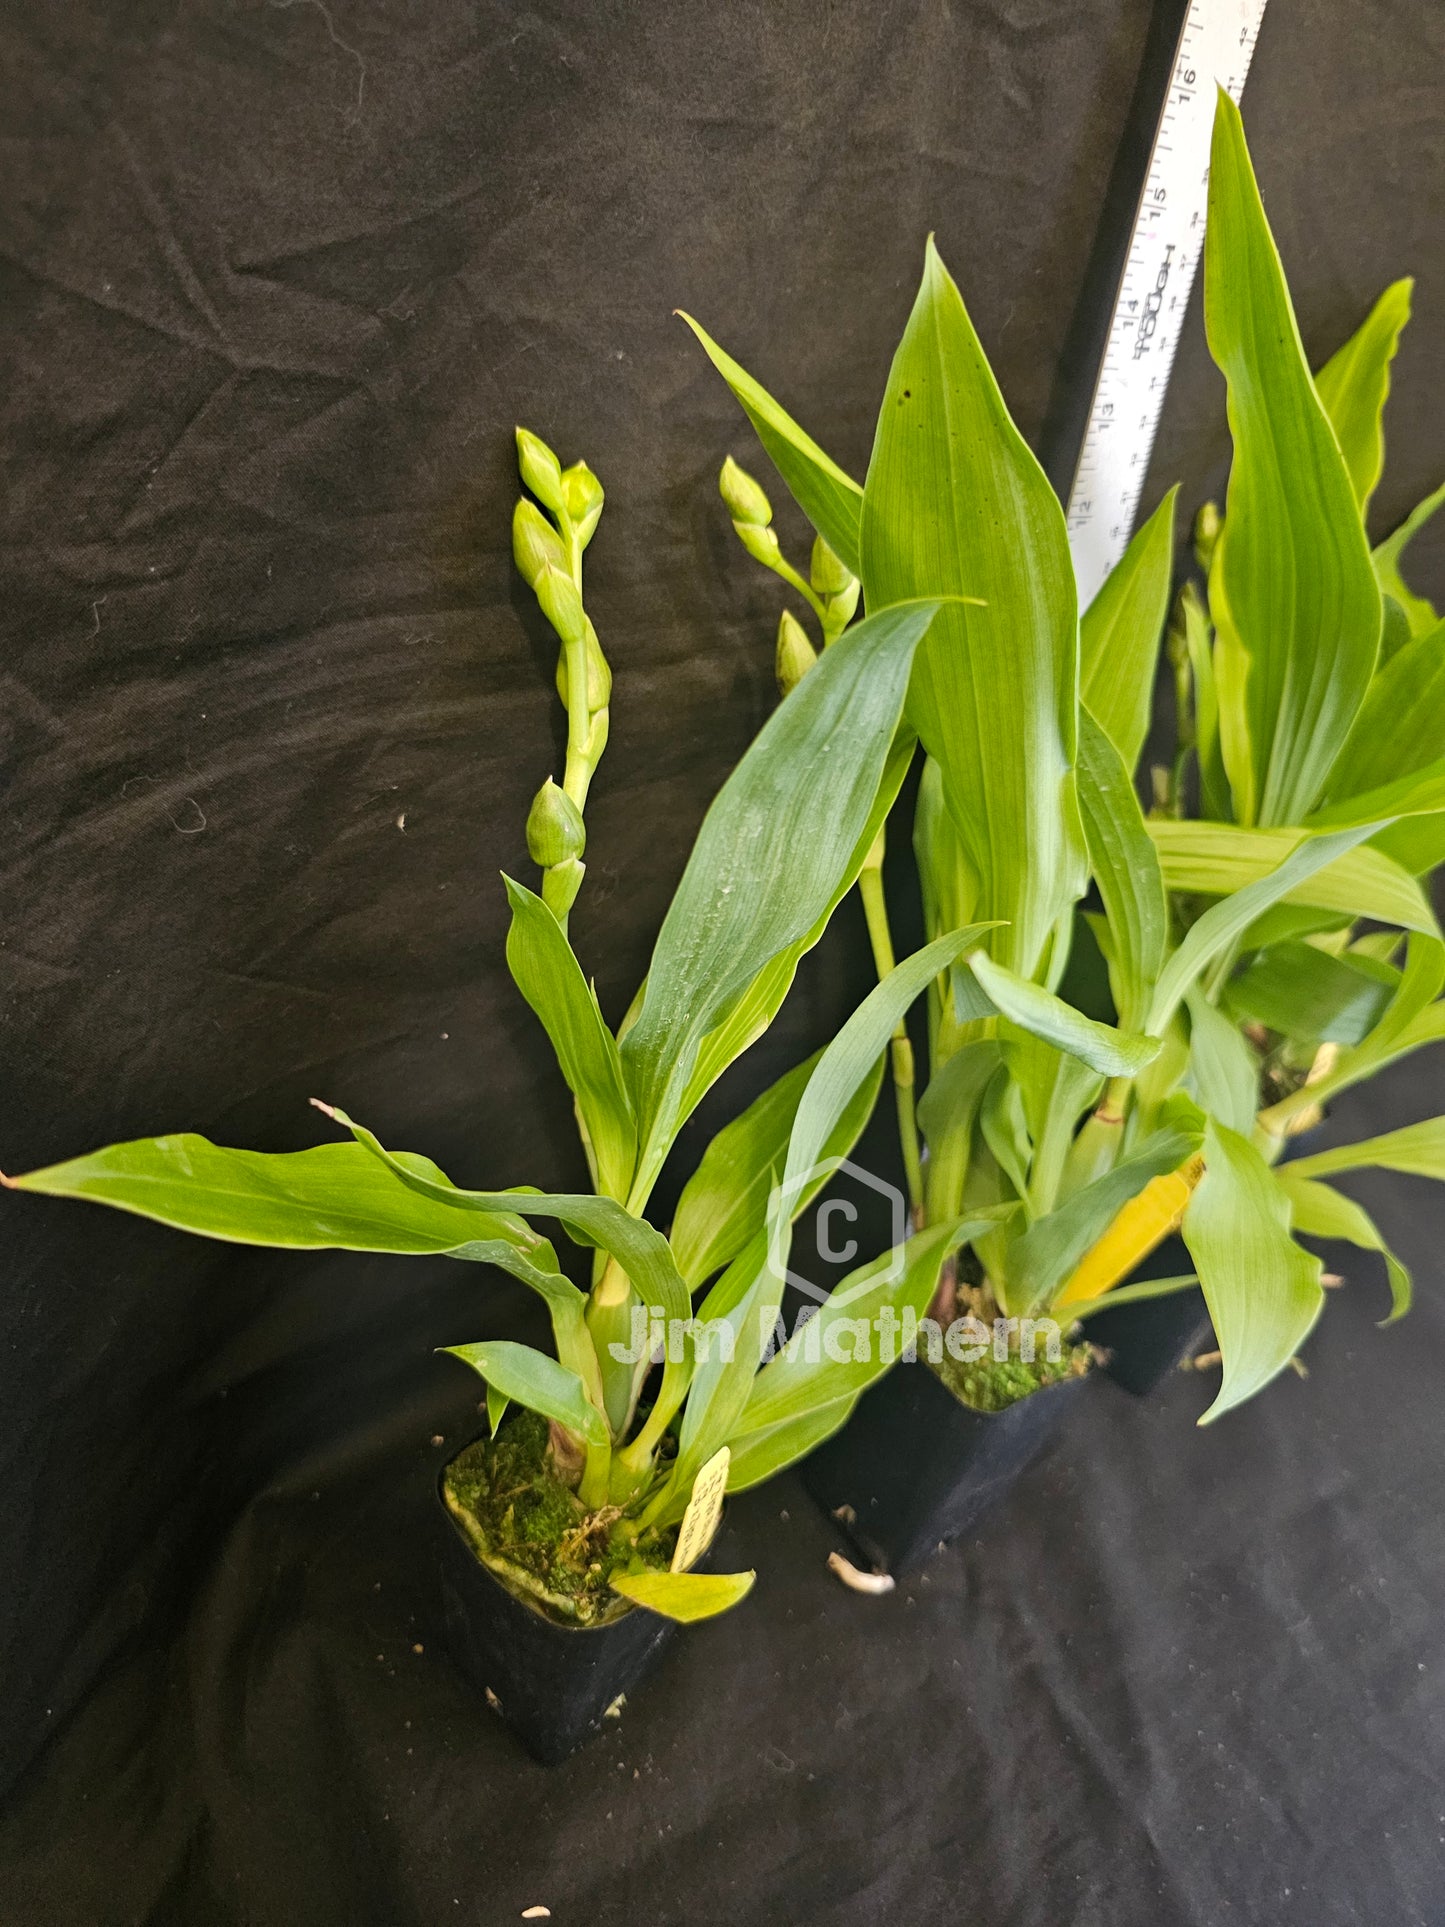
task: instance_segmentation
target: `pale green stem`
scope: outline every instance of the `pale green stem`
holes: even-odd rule
[[[612,1453],[610,1445],[588,1447],[585,1467],[578,1488],[578,1498],[591,1510],[598,1510],[608,1502]]]
[[[820,622],[826,626],[827,613],[824,601],[813,589],[807,579],[780,555],[773,566],[776,573],[806,599]]]
[[[1183,630],[1171,628],[1166,646],[1174,673],[1176,720],[1176,750],[1169,781],[1168,810],[1174,818],[1182,817],[1184,805],[1183,787],[1188,758],[1197,745],[1197,731],[1192,670]]]
[[[904,1020],[900,1019],[891,1039],[892,1068],[901,1148],[914,1227],[922,1226],[924,1216],[924,1184],[914,1096],[915,1077],[913,1051]],[[857,879],[879,982],[887,978],[896,966],[882,882],[882,864],[886,835],[881,829]]]

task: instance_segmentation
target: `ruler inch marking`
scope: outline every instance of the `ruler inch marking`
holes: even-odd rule
[[[1131,536],[1201,248],[1198,241],[1204,226],[1216,80],[1238,101],[1262,19],[1266,0],[1190,0],[1178,37],[1097,377],[1066,515],[1081,608],[1086,607],[1124,551]]]

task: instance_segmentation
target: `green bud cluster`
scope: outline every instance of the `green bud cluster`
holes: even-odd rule
[[[762,487],[729,455],[719,474],[719,492],[733,520],[734,532],[751,557],[792,586],[810,605],[820,624],[825,648],[842,633],[857,611],[861,585],[820,535],[814,541],[807,578],[787,561],[772,523],[772,507]],[[817,657],[797,620],[789,614],[779,628],[776,675],[785,695]]]
[[[528,852],[543,871],[543,899],[562,922],[578,895],[584,872],[585,827],[583,815],[588,787],[609,738],[611,674],[582,598],[582,556],[598,525],[606,497],[600,481],[584,461],[563,469],[553,450],[537,436],[519,426],[516,432],[519,472],[529,495],[518,500],[513,517],[513,556],[560,644],[556,685],[569,717],[565,776],[560,786],[549,778],[535,796],[527,822]]]

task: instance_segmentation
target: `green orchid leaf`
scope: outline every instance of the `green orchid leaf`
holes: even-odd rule
[[[507,1396],[489,1383],[486,1390],[486,1399],[488,1423],[491,1434],[495,1437],[511,1402]]]
[[[1259,1062],[1240,1030],[1195,987],[1186,992],[1185,1001],[1190,1023],[1190,1057],[1187,1085],[1203,1110],[1239,1134],[1250,1134],[1258,1106]]]
[[[501,1339],[442,1348],[465,1363],[486,1381],[490,1395],[493,1390],[502,1397],[552,1420],[583,1440],[590,1447],[601,1451],[611,1444],[606,1418],[589,1397],[581,1378],[550,1357],[527,1346]]]
[[[514,1208],[530,1200],[525,1193],[495,1193],[491,1211],[456,1208],[442,1195],[422,1195],[411,1184],[446,1180],[432,1161],[408,1153],[389,1171],[358,1143],[324,1145],[293,1153],[265,1154],[219,1146],[193,1133],[127,1142],[4,1182],[10,1188],[101,1203],[188,1232],[231,1243],[288,1249],[334,1249],[401,1254],[433,1254],[498,1266],[539,1294],[547,1304],[560,1358],[594,1383],[598,1365],[583,1319],[586,1296],[560,1272],[553,1247]]]
[[[765,964],[723,1022],[705,1036],[699,1048],[696,1065],[682,1102],[681,1113],[685,1119],[724,1070],[766,1031],[784,1001],[802,957],[820,940],[835,910],[855,884],[867,856],[886,821],[913,756],[917,740],[910,729],[901,728],[895,736],[868,819],[825,910],[805,936]]]
[[[1296,824],[1317,802],[1374,672],[1382,623],[1381,601],[1349,471],[1310,375],[1278,253],[1260,201],[1237,106],[1220,90],[1214,124],[1205,251],[1205,318],[1210,350],[1228,382],[1228,409],[1234,449],[1224,524],[1211,568],[1210,602],[1217,629],[1215,667],[1223,757],[1241,823]]]
[[[694,1289],[731,1261],[766,1220],[768,1201],[783,1164],[799,1101],[822,1051],[785,1074],[713,1138],[680,1198],[669,1237],[682,1278]],[[875,1106],[885,1067],[881,1055],[870,1074],[862,1081],[826,1145],[821,1162],[829,1166],[848,1156]],[[806,1188],[794,1202],[794,1219],[806,1208],[827,1178],[821,1173],[814,1186]]]
[[[1361,1206],[1332,1187],[1305,1176],[1289,1165],[1277,1168],[1275,1176],[1288,1197],[1294,1230],[1302,1235],[1347,1241],[1361,1248],[1379,1252],[1385,1263],[1391,1291],[1392,1309],[1383,1323],[1389,1324],[1409,1312],[1414,1288],[1409,1270],[1383,1240],[1375,1224]]]
[[[642,1129],[639,1180],[651,1180],[675,1134],[703,1040],[733,1009],[766,964],[809,935],[835,899],[870,818],[890,757],[916,648],[934,615],[935,604],[916,604],[875,614],[840,637],[767,722],[709,809],[659,934],[639,1014],[621,1043],[621,1055]]]
[[[981,1038],[972,1040],[938,1067],[918,1105],[918,1122],[929,1144],[930,1161],[936,1156],[943,1141],[958,1128],[970,1129],[984,1090],[1003,1060],[997,1039]]]
[[[1008,1195],[1027,1200],[1033,1148],[1024,1111],[1022,1092],[1005,1068],[1001,1068],[985,1090],[979,1114],[979,1132],[1008,1186]]]
[[[1222,756],[1219,733],[1219,702],[1214,667],[1214,632],[1202,602],[1192,584],[1187,584],[1181,598],[1184,634],[1194,691],[1196,750],[1202,816],[1219,822],[1233,819],[1233,804]]]
[[[1380,653],[1377,673],[1404,647],[1413,639],[1409,618],[1404,609],[1392,594],[1382,592],[1384,618],[1382,629]]]
[[[906,958],[863,1000],[822,1054],[799,1105],[789,1143],[781,1190],[782,1199],[789,1198],[807,1181],[859,1087],[886,1048],[896,1026],[928,984],[957,958],[981,944],[992,926],[978,922],[943,936]],[[781,1201],[774,1213],[775,1224],[780,1225]]]
[[[748,1434],[739,1435],[732,1443],[728,1483],[729,1493],[745,1490],[768,1480],[815,1449],[847,1422],[857,1402],[855,1397],[845,1397],[831,1405],[827,1405]]]
[[[1273,906],[1247,928],[1239,947],[1242,955],[1313,935],[1325,934],[1337,937],[1349,930],[1354,920],[1351,914],[1292,903],[1281,903]],[[1401,940],[1399,930],[1387,932],[1393,947],[1398,947]]]
[[[1215,903],[1193,924],[1162,972],[1152,1000],[1149,1029],[1160,1034],[1185,994],[1214,959],[1233,946],[1263,912],[1309,882],[1323,869],[1352,852],[1372,828],[1367,825],[1346,830],[1296,839],[1296,845],[1273,870]],[[1217,837],[1249,834],[1210,826],[1190,826],[1212,830]],[[1388,861],[1371,852],[1377,865]],[[1164,864],[1167,881],[1170,866]]]
[[[1079,803],[1092,868],[1111,932],[1116,998],[1124,1031],[1142,1028],[1150,994],[1162,966],[1168,928],[1168,913],[1163,877],[1124,758],[1086,706],[1080,709],[1077,776]]]
[[[992,1006],[1021,1029],[1076,1058],[1103,1076],[1135,1076],[1155,1057],[1161,1045],[1158,1036],[1132,1034],[1085,1017],[1054,994],[1026,980],[981,953],[968,959],[974,976]]]
[[[485,1214],[508,1208],[521,1216],[554,1218],[615,1258],[651,1308],[666,1318],[689,1316],[691,1296],[678,1273],[668,1242],[654,1227],[612,1199],[585,1194],[551,1194],[530,1191],[486,1192],[457,1187],[433,1164],[412,1154],[391,1153],[372,1133],[336,1107],[318,1106],[353,1135],[372,1157],[401,1178],[404,1185],[420,1195],[461,1212]]]
[[[901,1250],[886,1252],[843,1279],[817,1311],[756,1376],[737,1428],[742,1436],[804,1417],[859,1395],[894,1363],[901,1349],[904,1316],[923,1317],[934,1294],[944,1258],[964,1240],[994,1226],[994,1219],[980,1215],[926,1228],[908,1240]]]
[[[1336,1147],[1295,1160],[1290,1167],[1297,1176],[1312,1177],[1359,1169],[1376,1168],[1445,1180],[1445,1117],[1437,1117],[1353,1144]]]
[[[1406,546],[1445,502],[1445,483],[1419,504],[1393,533],[1373,551],[1373,565],[1381,590],[1402,609],[1410,635],[1415,636],[1425,634],[1439,623],[1440,616],[1428,600],[1413,593],[1405,582],[1400,570],[1400,559]]]
[[[1313,813],[1306,821],[1310,829],[1347,827],[1357,823],[1380,822],[1399,818],[1438,815],[1445,811],[1445,755],[1431,764]]]
[[[617,1046],[601,1015],[593,989],[587,983],[566,936],[549,907],[541,898],[504,876],[512,917],[505,954],[515,983],[548,1032],[562,1073],[575,1097],[597,1185],[608,1197],[627,1198],[636,1157],[636,1125],[623,1076]]]
[[[1343,453],[1361,516],[1365,514],[1384,467],[1383,410],[1390,391],[1390,369],[1402,331],[1410,317],[1413,280],[1407,277],[1392,284],[1382,294],[1364,323],[1315,376],[1316,389]]]
[[[1136,768],[1149,724],[1155,671],[1168,608],[1173,569],[1176,486],[1134,536],[1124,554],[1082,616],[1080,626],[1080,698],[1117,751],[1127,772]]]
[[[293,1153],[265,1154],[219,1146],[191,1133],[120,1143],[49,1168],[3,1180],[11,1188],[102,1203],[189,1232],[226,1242],[279,1248],[351,1250],[411,1254],[454,1254],[482,1241],[502,1243],[554,1271],[556,1261],[549,1244],[516,1215],[514,1194],[500,1194],[492,1213],[482,1214],[418,1195],[356,1144],[328,1144]],[[442,1176],[431,1161],[414,1156],[405,1162],[414,1175]]]
[[[1190,1197],[1181,1228],[1207,1302],[1224,1363],[1218,1395],[1199,1423],[1211,1422],[1246,1401],[1285,1368],[1311,1330],[1323,1304],[1319,1259],[1301,1249],[1290,1236],[1290,1202],[1264,1159],[1247,1139],[1211,1119],[1205,1131],[1205,1173]]]
[[[1437,622],[1402,648],[1375,676],[1355,726],[1330,777],[1328,792],[1331,799],[1347,799],[1382,787],[1403,776],[1438,764],[1445,732],[1445,622]]]
[[[1431,801],[1430,771],[1438,774],[1442,766],[1441,745],[1445,740],[1445,623],[1436,623],[1390,655],[1372,682],[1359,716],[1328,782],[1329,806],[1316,816],[1333,820],[1352,805],[1362,810],[1372,800],[1392,795],[1406,804],[1396,813],[1407,818]],[[1445,822],[1407,820],[1394,823],[1374,840],[1375,845],[1416,876],[1445,859]]]
[[[1026,1138],[1032,1150],[1023,1194],[1030,1219],[1054,1210],[1076,1126],[1081,1115],[1098,1104],[1105,1077],[1074,1054],[1066,1052],[1005,1020],[998,1025],[998,1036],[1009,1083],[1021,1102]]]
[[[1352,1050],[1343,1054],[1330,1074],[1270,1108],[1263,1116],[1268,1129],[1301,1110],[1324,1104],[1344,1090],[1372,1076],[1392,1062],[1430,1044],[1445,1040],[1445,1000],[1431,1003],[1401,1027],[1382,1035],[1389,1013],[1378,1029]]]
[[[1035,977],[1059,919],[1085,886],[1085,861],[1072,784],[1078,653],[1076,595],[1062,510],[1041,469],[1012,422],[956,287],[930,241],[920,290],[891,369],[866,484],[861,529],[862,577],[867,604],[874,611],[919,595],[980,597],[986,607],[944,606],[918,654],[908,712],[928,753],[939,765],[947,806],[978,889],[970,915],[1006,921],[992,948],[1023,977]]]
[[[1431,906],[1417,881],[1376,848],[1356,847],[1369,826],[1353,828],[1313,840],[1303,829],[1250,828],[1214,823],[1149,819],[1147,828],[1160,859],[1165,885],[1172,892],[1226,897],[1242,896],[1245,889],[1262,887],[1260,899],[1266,909],[1278,901],[1341,913],[1349,919],[1368,917],[1403,928],[1434,934],[1439,929]]]
[[[924,757],[913,826],[912,847],[921,892],[926,940],[931,940],[970,921],[977,898],[977,885],[948,809],[940,766],[931,758]],[[950,981],[942,977],[929,987],[928,1016],[930,1055],[935,1068],[951,1057],[961,1041],[957,1033],[958,1018]]]
[[[958,1216],[969,1160],[974,1128],[983,1098],[1003,1059],[997,1039],[971,1039],[943,1061],[933,1076],[918,1106],[918,1122],[929,1146],[925,1172],[927,1213],[930,1222]]]
[[[611,1589],[640,1606],[663,1617],[685,1624],[714,1617],[739,1603],[751,1591],[756,1576],[754,1571],[730,1574],[646,1571],[614,1574],[609,1582]]]
[[[1430,935],[1412,934],[1399,987],[1374,1028],[1361,1043],[1343,1052],[1330,1073],[1273,1105],[1259,1117],[1265,1131],[1279,1131],[1295,1113],[1324,1103],[1343,1090],[1373,1075],[1397,1058],[1445,1037],[1445,1003],[1435,1002],[1445,984],[1445,942]]]
[[[458,1188],[430,1161],[388,1151],[373,1134],[336,1107],[317,1105],[344,1128],[369,1155],[420,1195],[459,1212],[486,1213],[508,1208],[523,1217],[551,1217],[614,1257],[647,1314],[685,1323],[691,1312],[691,1297],[661,1233],[613,1199],[583,1194],[549,1194],[538,1192],[489,1193]],[[658,1394],[658,1402],[681,1401],[692,1362],[669,1349]],[[592,1351],[612,1394],[628,1376],[600,1358]],[[617,1307],[625,1334],[627,1306]],[[590,1308],[595,1317],[598,1308],[595,1299]]]
[[[863,491],[737,362],[722,349],[690,315],[681,314],[742,407],[777,470],[813,526],[852,574],[859,575],[859,523]]]
[[[826,1149],[861,1085],[870,1077],[900,1020],[933,977],[983,937],[989,926],[979,925],[948,934],[901,962],[861,1003],[818,1059],[794,1116],[782,1178],[771,1199],[766,1229],[755,1235],[703,1301],[699,1319],[727,1319],[734,1339],[714,1346],[697,1370],[681,1426],[678,1457],[655,1514],[684,1501],[699,1468],[733,1435],[749,1395],[765,1336],[773,1331],[783,1293],[795,1199],[832,1174]]]
[[[1071,1302],[1064,1308],[1069,1318],[1079,1324],[1103,1311],[1117,1308],[1123,1305],[1171,1295],[1198,1285],[1197,1274],[1188,1273],[1166,1278],[1144,1280],[1131,1284],[1118,1286],[1093,1299]]]
[[[1400,981],[1401,972],[1364,956],[1333,955],[1305,942],[1286,941],[1259,952],[1227,985],[1224,995],[1232,1013],[1294,1039],[1354,1045],[1362,1041],[1380,1019]],[[1224,1118],[1236,1128],[1242,1128],[1233,1118]]]

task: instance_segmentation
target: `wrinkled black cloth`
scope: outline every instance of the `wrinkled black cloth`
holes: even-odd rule
[[[504,965],[502,868],[527,878],[523,818],[563,739],[549,638],[509,565],[514,421],[593,463],[609,490],[587,594],[617,680],[574,936],[614,1022],[628,1002],[704,807],[769,710],[776,587],[740,554],[714,490],[725,451],[769,478],[745,424],[671,309],[695,312],[858,475],[872,418],[933,228],[1027,435],[1054,419],[1150,18],[1143,0],[775,0],[771,5],[359,0],[52,1],[0,19],[5,86],[3,505],[0,1166],[21,1171],[124,1137],[184,1128],[270,1150],[317,1142],[316,1094],[471,1184],[583,1182],[566,1092]],[[833,1535],[789,1477],[730,1506],[726,1554],[760,1573],[744,1608],[684,1635],[605,1735],[552,1774],[535,1767],[453,1671],[436,1638],[427,1545],[436,1466],[477,1427],[477,1387],[436,1345],[545,1328],[520,1286],[444,1261],[272,1254],[203,1243],[84,1206],[4,1196],[0,1368],[0,1920],[8,1927],[394,1927],[507,1921],[540,1904],[559,1922],[930,1922],[1403,1927],[1445,1921],[1441,1202],[1419,1181],[1354,1183],[1417,1273],[1419,1309],[1388,1333],[1377,1260],[1331,1252],[1348,1278],[1294,1377],[1212,1430],[1194,1430],[1210,1381],[1182,1375],[1148,1405],[1106,1391],[980,1533],[881,1602],[845,1594],[823,1570]],[[1329,353],[1389,279],[1413,271],[1418,312],[1397,360],[1381,532],[1441,479],[1443,31],[1426,0],[1273,4],[1244,106],[1310,352]],[[771,1039],[730,1076],[689,1140],[823,1038],[868,986],[862,921],[845,906]],[[1144,502],[1180,477],[1187,512],[1222,487],[1228,440],[1196,296]],[[1423,1057],[1341,1103],[1329,1132],[1352,1137],[1440,1110],[1437,1064]],[[1441,534],[1411,552],[1420,586],[1445,592]]]

